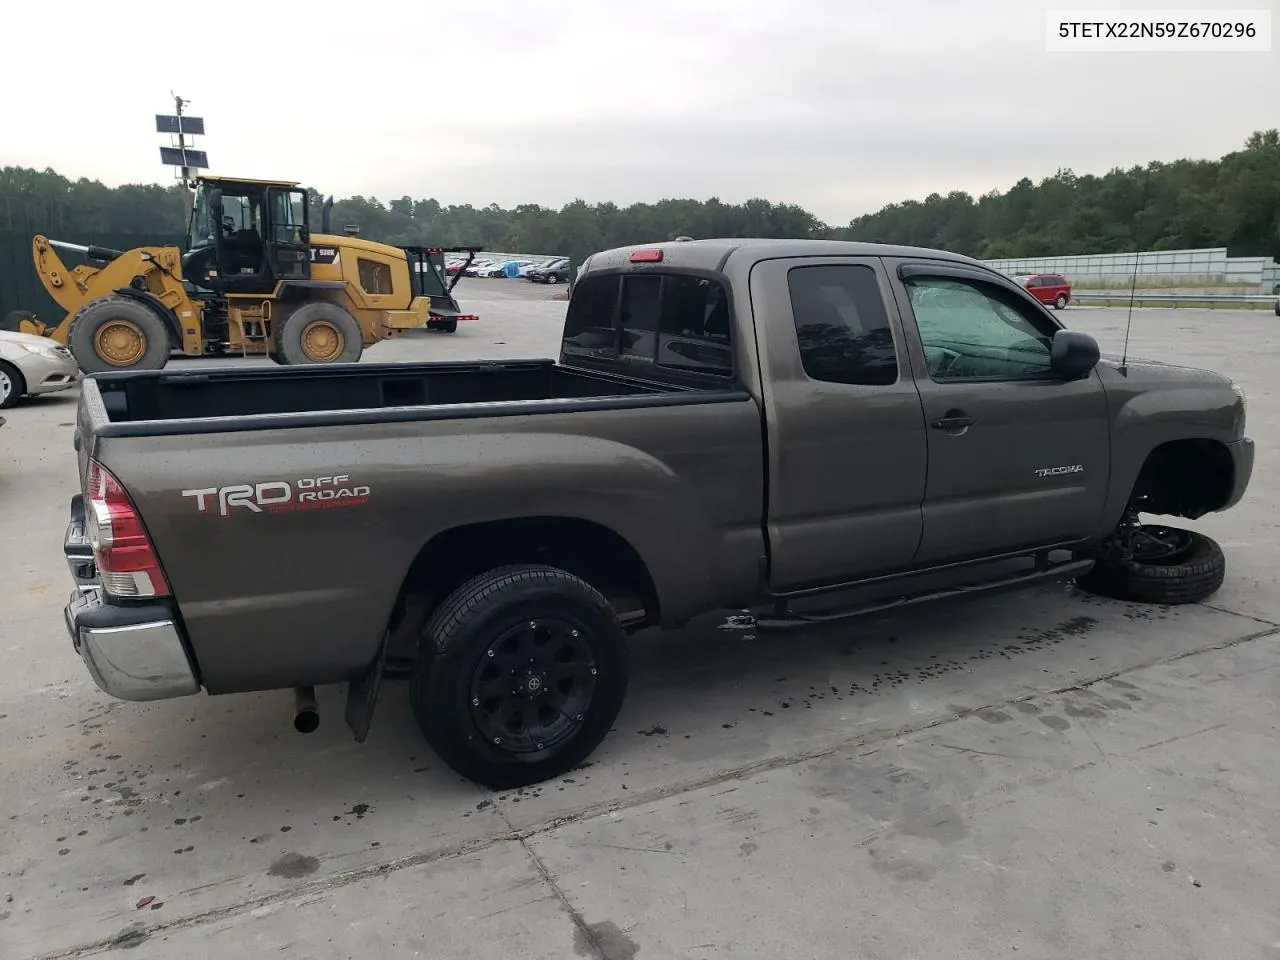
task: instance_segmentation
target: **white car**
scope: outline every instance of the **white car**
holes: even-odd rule
[[[75,359],[67,348],[45,337],[0,330],[0,408],[12,407],[23,395],[36,395],[54,392],[70,388],[78,382],[79,370]]]

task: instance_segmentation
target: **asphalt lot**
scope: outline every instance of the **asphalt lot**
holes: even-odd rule
[[[1253,484],[1240,507],[1193,524],[1218,538],[1228,553],[1228,581],[1211,603],[1164,609],[1102,601],[1061,586],[968,602],[781,640],[718,633],[710,623],[637,641],[632,690],[616,729],[584,770],[534,789],[495,795],[451,775],[417,736],[401,683],[388,683],[368,742],[354,745],[341,721],[342,690],[321,690],[322,727],[307,737],[293,732],[287,692],[130,705],[101,695],[74,654],[60,616],[70,584],[59,546],[76,480],[70,441],[74,394],[14,407],[0,431],[0,772],[0,958],[81,957],[126,948],[137,960],[236,957],[717,958],[1249,958],[1280,957],[1280,835],[1276,671],[1280,664],[1277,402],[1271,374],[1280,320],[1267,313],[1135,310],[1130,355],[1205,365],[1233,376],[1249,393],[1249,431],[1259,446]],[[370,360],[555,355],[564,304],[519,281],[463,281],[457,292],[483,319],[453,335],[421,334],[373,347]],[[1062,316],[1119,351],[1125,311],[1077,308]]]

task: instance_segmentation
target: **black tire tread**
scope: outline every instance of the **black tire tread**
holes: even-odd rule
[[[573,768],[595,749],[607,733],[621,706],[621,694],[614,704],[605,705],[610,715],[598,734],[569,744],[563,752],[538,764],[501,767],[477,755],[450,736],[440,716],[428,705],[440,697],[435,682],[440,659],[463,654],[469,639],[461,628],[498,600],[529,588],[547,588],[576,595],[575,599],[594,607],[596,612],[611,619],[617,628],[621,691],[625,691],[628,673],[626,640],[614,610],[605,597],[587,582],[559,568],[527,563],[494,568],[461,584],[429,615],[420,632],[419,653],[410,678],[410,698],[415,717],[429,745],[452,769],[480,784],[497,790],[515,787],[555,777]]]
[[[1176,605],[1200,602],[1214,594],[1224,581],[1226,564],[1224,552],[1216,541],[1200,533],[1191,532],[1194,544],[1193,551],[1183,564],[1159,565],[1099,560],[1092,571],[1077,578],[1077,585],[1088,592],[1118,600],[1163,605]]]

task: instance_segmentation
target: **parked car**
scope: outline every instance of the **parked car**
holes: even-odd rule
[[[1069,281],[1061,274],[1034,274],[1015,277],[1015,281],[1028,290],[1036,299],[1045,304],[1051,304],[1057,309],[1064,309],[1071,300],[1071,287]]]
[[[484,275],[491,278],[507,278],[514,277],[519,275],[519,270],[523,267],[529,265],[530,261],[524,260],[508,260],[506,261],[500,261],[492,264]]]
[[[366,737],[383,674],[408,674],[410,706],[427,742],[454,771],[494,789],[541,782],[584,762],[615,723],[628,685],[628,634],[646,627],[676,628],[718,609],[761,635],[811,628],[917,604],[1066,579],[1095,594],[1154,604],[1201,602],[1219,589],[1227,566],[1221,546],[1205,534],[1140,517],[1199,517],[1234,506],[1246,492],[1254,462],[1243,393],[1225,375],[1155,362],[1101,358],[1094,338],[1066,328],[1025,289],[975,260],[940,251],[837,241],[723,239],[613,249],[589,257],[570,296],[559,359],[370,364],[273,370],[257,367],[105,373],[84,380],[74,437],[82,492],[72,499],[64,549],[77,588],[64,612],[68,632],[90,675],[108,695],[133,700],[294,688],[298,729],[315,728],[314,685],[348,683],[346,718],[359,741]]]
[[[567,282],[569,277],[570,263],[568,258],[560,258],[532,267],[526,272],[525,276],[530,282],[551,283]]]
[[[4,330],[0,330],[0,408],[12,407],[24,396],[34,396],[68,389],[76,384],[79,376],[79,368],[70,351],[64,346],[44,337]]]

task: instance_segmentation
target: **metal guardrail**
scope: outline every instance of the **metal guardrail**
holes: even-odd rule
[[[1208,304],[1211,310],[1218,304],[1273,304],[1277,316],[1280,316],[1280,297],[1273,295],[1164,294],[1115,294],[1110,294],[1087,292],[1080,293],[1072,292],[1071,302],[1087,303],[1091,302],[1117,302],[1128,303],[1131,299],[1136,306],[1144,302],[1173,304],[1176,308],[1179,304]]]

